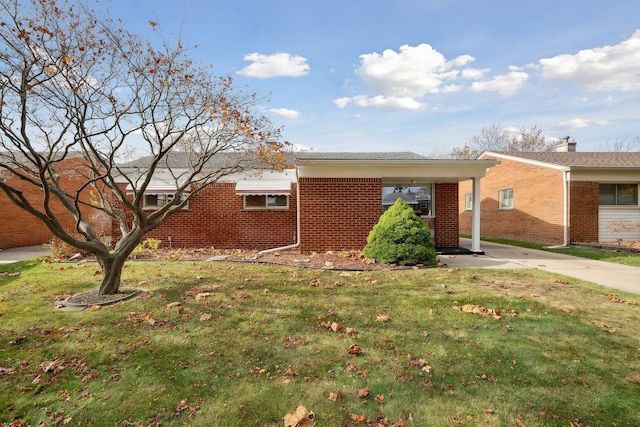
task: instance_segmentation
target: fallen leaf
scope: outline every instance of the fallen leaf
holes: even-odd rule
[[[208,313],[204,313],[200,316],[199,321],[201,322],[210,320],[212,317],[212,315]]]
[[[379,403],[385,403],[385,399],[384,395],[376,395],[373,399]]]
[[[389,316],[384,314],[379,314],[376,316],[376,320],[380,322],[384,323],[390,320]]]
[[[90,309],[90,311],[94,312],[100,310],[101,307],[96,305],[92,305]]]
[[[590,321],[596,326],[602,328],[609,328],[610,326],[606,323],[602,321],[594,320]]]
[[[329,400],[333,402],[335,402],[343,398],[344,396],[344,394],[340,391],[336,391],[338,392],[330,392],[329,395]]]
[[[640,375],[635,374],[631,374],[626,377],[626,378],[631,381],[635,383],[640,385]]]
[[[347,351],[348,354],[352,354],[357,356],[361,355],[363,351],[362,351],[361,347],[357,344],[354,344],[350,346]]]
[[[460,306],[454,305],[453,309],[467,313],[477,314],[481,315],[485,317],[492,317],[497,320],[499,320],[502,318],[499,312],[493,309],[483,307],[479,305],[466,305]]]
[[[284,416],[284,427],[311,427],[315,426],[315,416],[313,412],[308,411],[306,407],[302,406],[298,406],[295,412]]]
[[[179,302],[172,302],[166,305],[167,308],[172,308],[181,306],[181,303]]]
[[[362,388],[358,390],[358,397],[363,398],[368,396],[370,391],[369,388]]]

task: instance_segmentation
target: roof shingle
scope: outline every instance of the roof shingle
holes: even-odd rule
[[[498,152],[502,154],[520,158],[566,166],[573,168],[640,168],[640,152]]]

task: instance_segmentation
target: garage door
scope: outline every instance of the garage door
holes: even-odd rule
[[[601,207],[599,210],[599,242],[615,242],[619,239],[627,241],[640,241],[640,209],[636,208],[622,208],[618,207],[612,208]]]

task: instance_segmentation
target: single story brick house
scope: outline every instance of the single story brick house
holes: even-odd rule
[[[476,186],[488,169],[498,163],[493,160],[462,160],[432,159],[410,152],[368,153],[341,153],[303,152],[296,154],[291,168],[282,171],[258,170],[227,176],[222,180],[208,185],[189,200],[187,208],[169,218],[167,222],[147,235],[173,247],[195,247],[238,248],[267,250],[286,247],[297,248],[305,252],[335,250],[361,250],[366,244],[367,236],[383,212],[383,198],[393,191],[415,191],[420,194],[423,218],[431,225],[436,247],[459,247],[458,187],[460,182],[470,180]],[[144,194],[145,208],[152,209],[173,191],[159,170]],[[144,158],[124,165],[127,174],[134,174],[144,163]],[[473,250],[479,252],[479,218],[475,218],[477,228],[473,230]],[[179,168],[179,156],[175,156],[171,168]],[[120,231],[114,226],[113,237],[117,240]]]
[[[638,195],[640,180],[640,152],[576,152],[576,143],[566,140],[557,146],[557,152],[484,152],[478,159],[499,161],[498,165],[489,170],[478,193],[480,201],[482,236],[534,242],[553,245],[569,245],[573,242],[615,242],[619,239],[626,240],[640,240],[640,208]],[[460,233],[471,233],[473,213],[472,203],[475,195],[470,185],[461,182],[460,191]]]

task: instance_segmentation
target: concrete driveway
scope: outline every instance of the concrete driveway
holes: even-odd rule
[[[0,250],[0,264],[7,264],[33,258],[48,256],[49,252],[41,246],[33,246],[29,247],[26,247],[10,249]]]
[[[470,268],[505,269],[531,268],[538,269],[579,279],[608,287],[633,293],[640,294],[640,268],[571,256],[549,252],[481,241],[481,248],[486,255],[457,255],[453,256],[443,255],[439,257],[441,261],[451,267]],[[471,243],[470,239],[460,238],[460,247],[471,248]]]

